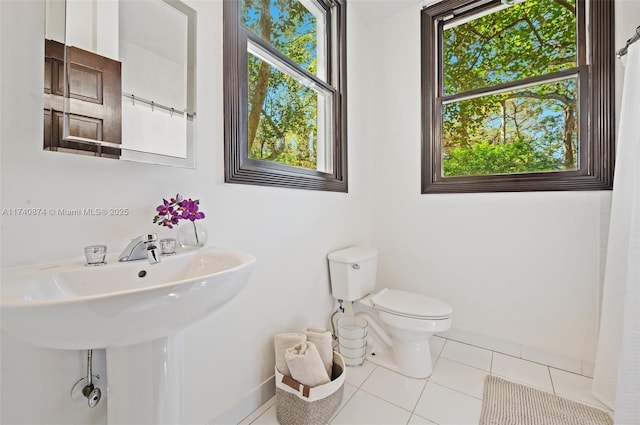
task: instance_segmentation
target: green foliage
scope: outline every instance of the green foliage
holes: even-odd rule
[[[543,83],[519,89],[496,91],[491,88],[502,83],[526,79],[576,67],[576,39],[575,0],[530,0],[444,30],[443,37],[443,92],[447,95],[461,94],[471,90],[486,90],[487,94],[446,104],[443,108],[443,174],[447,176],[515,173],[575,169],[577,165],[577,80],[573,77],[551,83]]]
[[[467,147],[452,148],[443,159],[443,176],[462,176],[485,175],[542,172],[557,169],[562,166],[562,159],[548,155],[544,150],[537,149],[529,143],[521,140],[517,140],[510,143],[502,144],[493,144],[486,141],[479,142]]]
[[[260,113],[260,120],[256,135],[250,146],[249,157],[257,159],[265,159],[301,167],[315,169],[315,162],[317,139],[317,96],[314,91],[301,85],[294,79],[272,67],[271,67],[267,94]],[[249,83],[250,96],[259,81],[250,79]],[[260,60],[250,54],[250,64],[256,68]]]
[[[576,35],[575,0],[530,0],[481,17],[472,21],[445,30],[443,36],[444,90],[445,94],[453,94],[473,89],[550,73],[576,66]]]

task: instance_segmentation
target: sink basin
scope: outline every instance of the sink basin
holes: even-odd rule
[[[150,265],[147,260],[119,263],[116,256],[109,256],[105,266],[85,267],[82,261],[3,269],[0,305],[2,331],[19,339],[40,347],[78,350],[127,346],[167,336],[202,318],[223,305],[240,292],[254,269],[256,259],[251,255],[239,252],[210,248],[196,251],[187,251],[161,258],[161,263]]]

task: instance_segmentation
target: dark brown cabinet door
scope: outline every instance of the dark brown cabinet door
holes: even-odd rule
[[[121,143],[121,63],[117,61],[74,47],[67,47],[68,65],[68,105],[69,135],[95,140]],[[64,140],[62,136],[64,115],[64,58],[65,46],[61,43],[45,39],[44,114],[44,149],[55,150],[116,158],[120,157],[121,150],[87,143]]]

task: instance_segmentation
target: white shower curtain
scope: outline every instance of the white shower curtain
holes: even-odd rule
[[[614,410],[614,424],[619,425],[640,425],[640,41],[629,47],[628,53],[623,59],[625,63],[625,74],[617,143],[616,166],[612,196],[611,215],[604,283],[598,346],[592,391],[599,399]]]

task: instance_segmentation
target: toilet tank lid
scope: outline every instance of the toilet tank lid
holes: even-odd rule
[[[357,246],[352,247],[332,252],[328,254],[328,260],[341,263],[355,263],[371,259],[376,257],[378,252],[374,249],[370,248]]]
[[[406,291],[396,290],[391,290],[386,288],[375,294],[371,299],[373,305],[388,311],[411,316],[430,318],[445,318],[451,316],[453,312],[453,308],[443,301],[420,294]]]

